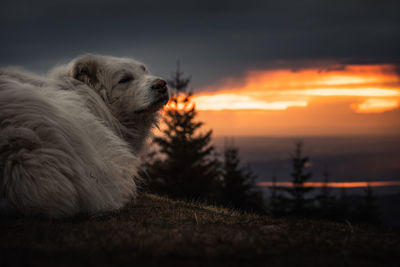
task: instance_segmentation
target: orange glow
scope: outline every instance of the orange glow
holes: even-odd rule
[[[358,113],[377,113],[397,108],[400,97],[400,85],[395,66],[391,65],[349,65],[347,66],[334,66],[333,70],[305,69],[297,71],[285,70],[249,71],[243,79],[228,79],[221,85],[210,88],[205,88],[208,93],[202,93],[194,96],[193,99],[196,103],[199,110],[285,110],[291,107],[300,107],[307,108],[310,103],[318,103],[328,99],[332,101],[350,101],[347,107]],[[371,97],[375,99],[367,99]]]
[[[287,91],[282,94],[296,95],[300,95],[321,96],[359,96],[363,97],[374,96],[380,97],[393,96],[399,96],[400,94],[398,90],[389,89],[375,88],[363,88],[355,89],[343,88],[338,89],[314,89],[310,90],[292,91]]]
[[[356,188],[369,187],[367,186],[374,187],[397,186],[400,186],[400,181],[373,181],[371,182],[328,182],[326,185],[331,188]],[[325,184],[321,182],[307,182],[303,184],[306,187],[315,187],[319,188],[325,186]],[[290,182],[277,182],[276,181],[275,186],[284,187],[292,187],[294,183]],[[273,182],[260,182],[256,185],[263,187],[269,187],[274,186]]]
[[[256,136],[267,135],[271,136],[360,135],[400,135],[400,80],[394,65],[348,65],[346,66],[334,66],[324,70],[308,68],[295,71],[283,70],[248,71],[244,77],[226,79],[218,85],[202,88],[201,92],[193,95],[190,102],[182,103],[183,96],[178,96],[179,102],[170,101],[164,110],[173,109],[189,109],[195,106],[198,111],[198,120],[204,122],[206,128],[212,128],[215,136]]]
[[[399,107],[399,101],[395,99],[368,99],[363,102],[364,103],[358,104],[353,104],[352,107],[357,113],[369,113],[373,111],[373,112],[378,113],[397,108]]]
[[[164,106],[163,111],[170,110],[189,110],[193,108],[193,107],[197,104],[192,101],[187,101],[188,99],[183,95],[179,95],[175,96],[171,96],[170,101]]]
[[[256,98],[246,95],[241,95],[222,93],[224,94],[208,95],[201,95],[193,98],[196,104],[196,107],[200,110],[243,110],[241,109],[250,110],[284,110],[292,106],[303,107],[307,106],[307,101],[283,101],[267,102],[255,99]]]

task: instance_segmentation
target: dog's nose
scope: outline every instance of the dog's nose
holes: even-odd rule
[[[156,90],[161,93],[165,93],[167,90],[167,85],[166,81],[165,81],[161,79],[156,79],[156,81],[155,79],[151,85],[151,89]]]

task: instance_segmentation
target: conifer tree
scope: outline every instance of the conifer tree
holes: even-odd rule
[[[245,168],[241,166],[237,148],[233,145],[233,141],[230,145],[226,141],[224,151],[224,162],[222,174],[222,200],[224,204],[236,208],[245,210],[264,213],[265,211],[261,193],[255,189],[255,177],[249,168]]]
[[[303,156],[302,152],[303,148],[303,142],[297,142],[295,152],[292,158],[292,162],[293,170],[291,174],[292,178],[292,187],[283,189],[289,194],[289,199],[286,199],[290,206],[288,211],[292,214],[303,216],[308,215],[310,208],[309,204],[312,200],[306,197],[308,193],[314,189],[303,185],[310,179],[312,174],[305,170],[309,162],[309,157]]]
[[[164,111],[161,134],[153,139],[153,143],[159,148],[159,154],[147,167],[147,172],[149,179],[149,185],[155,192],[168,195],[174,198],[180,198],[202,200],[217,200],[220,186],[220,175],[219,171],[220,163],[216,156],[215,150],[211,143],[212,129],[202,133],[200,128],[204,124],[196,120],[196,111],[194,103],[191,100],[191,92],[188,88],[190,78],[184,78],[178,62],[177,70],[173,73],[172,78],[168,83],[172,94],[169,106]]]
[[[338,203],[337,202],[337,207],[336,212],[337,218],[344,219],[349,219],[350,209],[350,204],[349,197],[347,193],[347,190],[345,186],[344,185],[341,189],[341,190]]]
[[[331,218],[335,216],[336,215],[334,211],[334,202],[335,198],[336,197],[331,194],[332,189],[328,186],[329,180],[329,173],[327,168],[325,165],[324,169],[323,174],[324,181],[323,179],[323,184],[319,193],[316,198],[318,200],[319,206],[319,216],[326,218],[330,217]]]
[[[358,210],[360,214],[359,215],[359,219],[364,222],[375,223],[377,223],[378,219],[378,215],[377,208],[375,204],[375,197],[373,193],[372,186],[371,188],[370,182],[367,182],[367,185],[364,191],[364,195],[363,202],[359,208]]]
[[[270,191],[269,204],[269,210],[272,215],[280,215],[282,212],[281,201],[281,197],[279,193],[277,192],[282,189],[281,188],[277,186],[277,177],[274,169],[273,174],[271,179],[272,181],[272,185],[273,186],[269,187]]]

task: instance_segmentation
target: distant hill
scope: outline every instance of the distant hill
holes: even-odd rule
[[[0,266],[16,266],[22,264],[34,266],[107,266],[130,265],[134,263],[140,263],[148,265],[161,265],[175,264],[190,265],[196,263],[203,264],[233,264],[285,266],[400,266],[400,235],[398,231],[353,224],[349,222],[338,223],[310,220],[270,218],[212,206],[206,206],[193,202],[176,201],[150,194],[143,194],[138,200],[120,211],[90,218],[83,216],[65,220],[52,220],[37,218],[1,218],[0,223]]]
[[[339,182],[358,181],[400,180],[400,149],[400,136],[325,136],[303,137],[275,137],[261,136],[257,137],[247,136],[238,136],[234,138],[235,145],[239,148],[239,154],[243,162],[248,163],[258,177],[258,181],[263,181],[270,180],[274,173],[280,181],[291,181],[291,176],[292,164],[290,159],[295,147],[296,140],[303,140],[304,144],[304,154],[310,156],[312,166],[309,168],[313,173],[312,181],[323,181],[322,174],[326,167],[328,170],[331,181]],[[224,145],[224,137],[214,137],[213,141],[220,152]]]

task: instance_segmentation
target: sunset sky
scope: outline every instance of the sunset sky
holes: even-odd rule
[[[398,76],[400,72],[400,1],[375,1],[339,0],[335,1],[303,0],[262,1],[252,0],[189,1],[179,0],[162,1],[92,0],[83,1],[19,0],[5,0],[0,2],[0,22],[2,33],[2,41],[0,45],[0,66],[18,65],[38,73],[45,73],[53,66],[67,61],[83,53],[96,53],[134,58],[144,62],[154,74],[168,78],[179,59],[184,73],[190,76],[200,119],[206,122],[205,127],[212,128],[215,135],[262,135],[285,136],[318,135],[368,135],[373,134],[400,135],[400,84]]]
[[[216,135],[344,135],[349,134],[353,135],[384,134],[392,135],[400,133],[400,81],[395,65],[382,64],[378,65],[334,65],[324,69],[308,68],[293,71],[289,69],[265,70],[249,70],[244,78],[236,79],[231,77],[227,78],[220,84],[204,88],[204,92],[196,94],[193,98],[201,117],[214,131]]]

